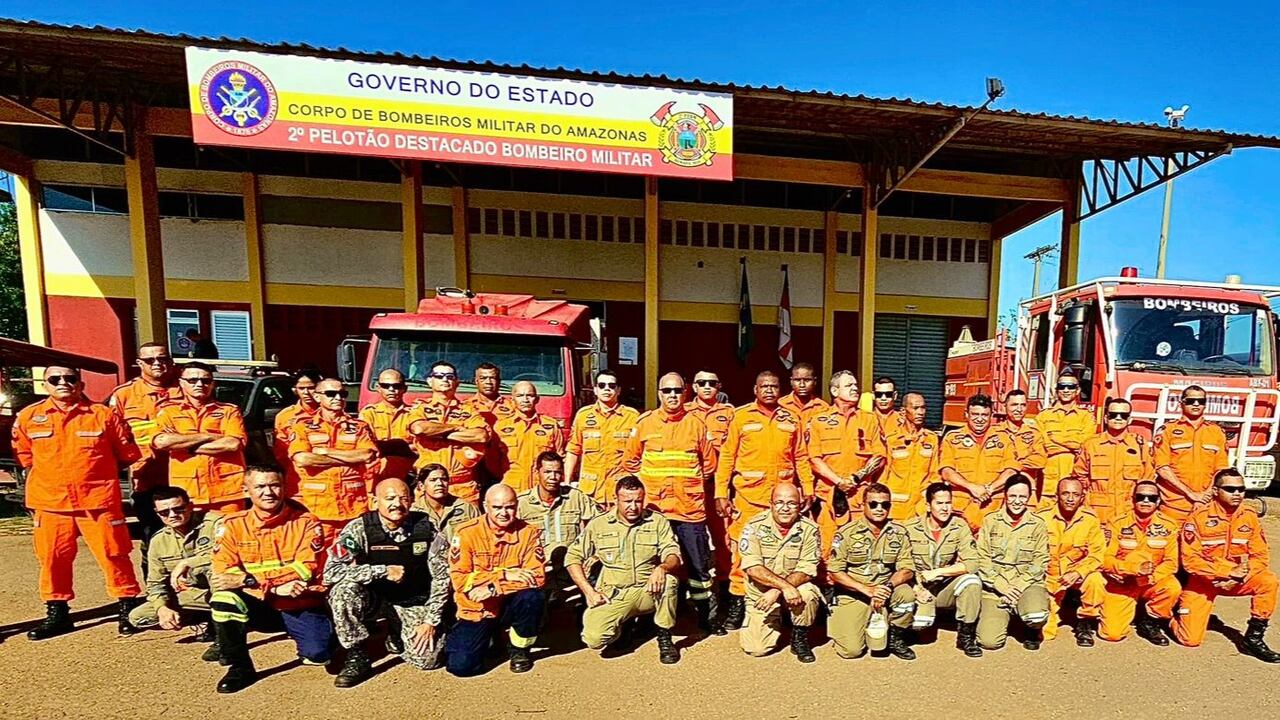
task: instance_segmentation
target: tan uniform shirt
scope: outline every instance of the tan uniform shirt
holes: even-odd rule
[[[813,579],[817,577],[821,546],[818,526],[812,521],[802,517],[784,534],[774,520],[771,512],[762,512],[744,527],[739,544],[741,556],[741,568],[744,572],[753,567],[762,566],[779,576],[784,578],[795,572],[803,573]],[[748,576],[746,586],[747,603],[753,603],[770,588],[758,584]]]
[[[598,558],[602,566],[595,588],[607,597],[612,589],[624,589],[644,585],[655,567],[663,563],[666,557],[681,552],[669,521],[658,512],[649,511],[634,525],[628,525],[620,519],[616,510],[591,520],[575,543],[570,546],[565,558],[565,567],[576,564],[584,565],[589,558]]]
[[[833,542],[831,559],[827,563],[830,572],[844,572],[863,584],[879,585],[888,581],[897,570],[915,569],[906,530],[897,522],[889,521],[877,535],[872,526],[864,517],[859,517],[846,524],[837,534]]]
[[[1013,588],[1024,589],[1032,584],[1045,584],[1049,561],[1049,549],[1048,530],[1043,519],[1029,510],[1025,511],[1016,525],[1009,517],[1007,511],[1003,509],[987,516],[980,527],[977,539],[977,551],[979,559],[979,574],[986,586],[1003,595]]]

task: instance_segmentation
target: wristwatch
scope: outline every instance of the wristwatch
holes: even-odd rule
[[[246,573],[245,578],[243,583],[243,587],[251,589],[256,588],[260,585],[258,581],[253,575]]]

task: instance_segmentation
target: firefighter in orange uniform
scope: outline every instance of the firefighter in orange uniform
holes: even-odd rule
[[[1181,520],[1191,513],[1194,505],[1206,504],[1213,500],[1215,492],[1212,486],[1215,473],[1229,466],[1226,435],[1218,425],[1204,419],[1207,397],[1205,390],[1196,384],[1183,389],[1181,396],[1182,417],[1166,424],[1156,432],[1154,459],[1156,476],[1161,488],[1164,513],[1175,520]]]
[[[316,387],[315,393],[320,402],[320,410],[313,416],[292,426],[289,448],[290,460],[299,479],[298,494],[293,498],[318,519],[325,531],[327,540],[332,541],[346,524],[369,509],[376,474],[377,447],[368,423],[346,414],[344,409],[347,392],[339,379],[323,379]]]
[[[814,414],[830,407],[828,403],[823,400],[818,390],[818,379],[812,364],[805,362],[794,363],[791,369],[789,379],[791,392],[780,399],[779,406],[791,412],[800,418],[803,423],[807,424]]]
[[[611,371],[603,370],[597,374],[594,390],[596,403],[580,409],[575,416],[567,444],[565,464],[565,477],[567,482],[573,483],[601,507],[610,507],[613,502],[613,487],[617,479],[625,475],[621,467],[627,444],[639,415],[636,409],[620,404],[620,387],[617,375]]]
[[[735,409],[731,404],[719,401],[721,383],[715,371],[705,368],[694,374],[693,387],[693,399],[685,404],[685,410],[703,421],[707,428],[708,436],[717,454],[727,438],[729,425],[732,420]],[[733,565],[733,556],[729,534],[729,521],[722,517],[715,507],[712,493],[708,493],[708,507],[707,524],[714,558],[715,576],[719,589],[719,597],[724,603],[723,607],[729,607],[729,580]],[[718,623],[715,627],[719,629],[722,624]]]
[[[1128,401],[1118,398],[1107,402],[1104,411],[1104,432],[1087,440],[1076,457],[1074,475],[1086,483],[1087,504],[1105,526],[1114,516],[1128,513],[1134,485],[1137,481],[1152,478],[1154,473],[1149,444],[1140,436],[1130,431],[1131,406]]]
[[[873,408],[883,436],[887,441],[897,434],[911,432],[903,413],[897,409],[898,394],[895,381],[890,376],[881,376],[874,381],[872,386]],[[895,508],[898,502],[894,499]]]
[[[815,482],[813,501],[817,506],[816,517],[819,527],[824,559],[829,557],[833,540],[839,528],[849,521],[852,513],[860,513],[863,492],[886,464],[887,449],[874,413],[860,411],[858,384],[853,372],[842,370],[834,373],[829,383],[833,404],[813,414],[806,424],[805,443]]]
[[[510,486],[519,494],[535,488],[538,484],[535,459],[544,452],[562,453],[566,442],[563,430],[558,420],[540,414],[537,410],[538,391],[532,382],[520,381],[513,386],[511,397],[516,408],[516,413],[498,418],[494,426],[494,440],[491,444],[499,454],[494,468],[502,482]]]
[[[1037,490],[1040,510],[1054,508],[1058,482],[1072,473],[1076,457],[1085,441],[1096,434],[1096,419],[1093,413],[1078,404],[1080,393],[1080,381],[1074,374],[1064,371],[1058,378],[1056,386],[1058,404],[1037,414],[1036,423],[1044,434],[1047,457],[1041,486]]]
[[[1004,421],[993,424],[993,429],[1007,433],[1013,441],[1016,460],[1020,471],[1038,483],[1042,480],[1047,458],[1044,434],[1034,420],[1026,418],[1028,399],[1025,391],[1018,389],[1007,391],[1004,400],[1006,417]]]
[[[1059,615],[1066,594],[1073,589],[1079,591],[1080,603],[1073,631],[1078,647],[1093,647],[1106,584],[1101,573],[1106,546],[1102,527],[1095,515],[1083,506],[1085,495],[1082,482],[1075,477],[1069,476],[1060,481],[1054,509],[1039,511],[1047,526],[1050,554],[1046,585],[1051,599],[1050,613],[1042,632],[1044,640],[1052,640],[1057,634],[1060,620]]]
[[[1016,474],[1018,465],[1012,440],[1008,434],[991,428],[992,398],[982,394],[974,394],[966,403],[966,428],[950,431],[941,441],[942,448],[938,465],[941,479],[953,486],[953,508],[964,517],[975,532],[980,528],[984,517],[998,510],[1002,504],[1002,492],[1006,480]]]
[[[940,450],[940,440],[935,432],[923,428],[928,413],[924,395],[909,391],[903,398],[903,409],[894,415],[901,418],[901,422],[890,425],[893,433],[886,436],[887,466],[881,482],[890,489],[892,502],[889,518],[900,522],[909,520],[924,512],[924,489],[935,476]]]
[[[295,423],[309,419],[318,412],[319,403],[314,393],[316,386],[324,377],[316,370],[302,370],[295,374],[292,390],[298,401],[280,410],[274,420],[273,443],[272,451],[278,465],[285,470],[285,486],[286,498],[297,494],[298,479],[289,458],[288,447],[292,428]]]
[[[376,464],[375,479],[391,478],[408,479],[416,456],[409,444],[409,416],[412,409],[403,401],[407,387],[403,374],[395,369],[385,369],[377,376],[377,390],[381,399],[362,408],[358,418],[368,425],[377,447],[379,458]]]
[[[1238,471],[1229,468],[1217,471],[1213,481],[1214,499],[1208,504],[1197,508],[1185,520],[1181,534],[1180,555],[1189,579],[1179,601],[1179,608],[1172,624],[1175,639],[1182,645],[1194,647],[1202,643],[1217,596],[1249,596],[1251,600],[1251,616],[1240,646],[1245,653],[1269,663],[1280,663],[1280,654],[1270,649],[1265,641],[1265,633],[1277,601],[1277,576],[1270,566],[1270,551],[1257,513],[1243,504],[1245,488],[1243,478]]]
[[[796,415],[779,407],[780,381],[776,373],[765,371],[757,375],[754,387],[755,402],[736,409],[718,459],[714,495],[717,515],[729,523],[728,532],[732,550],[732,563],[729,581],[730,602],[724,621],[714,628],[717,635],[740,627],[745,616],[746,579],[741,570],[741,557],[737,548],[745,526],[759,514],[770,511],[774,487],[782,482],[800,488],[803,497],[814,495],[814,482],[803,440],[803,430]]]
[[[683,564],[688,574],[689,598],[695,606],[699,628],[705,632],[712,632],[712,570],[714,564],[706,525],[708,500],[707,484],[715,472],[716,455],[703,422],[685,409],[682,401],[686,383],[678,373],[668,373],[661,377],[659,383],[660,409],[645,412],[639,418],[627,448],[622,468],[629,474],[636,474],[645,485],[650,507],[661,513],[670,521],[681,549]]]
[[[1158,646],[1167,646],[1169,641],[1165,633],[1181,592],[1181,586],[1176,576],[1179,566],[1178,524],[1159,513],[1160,495],[1155,480],[1138,480],[1132,489],[1132,509],[1119,511],[1103,529],[1108,541],[1102,569],[1106,582],[1098,637],[1108,641],[1120,641],[1127,637],[1136,615],[1136,628],[1139,636]],[[1137,615],[1137,603],[1144,600],[1146,613]]]
[[[409,423],[414,448],[418,455],[414,468],[418,471],[434,462],[447,468],[452,485],[451,494],[473,504],[479,504],[480,493],[476,472],[483,459],[490,434],[483,416],[464,407],[456,398],[458,380],[456,368],[448,362],[440,361],[432,365],[428,379],[432,392],[431,397],[413,405]]]
[[[464,408],[483,417],[490,433],[490,440],[486,447],[484,462],[481,469],[484,475],[480,483],[485,486],[501,480],[503,473],[501,466],[502,450],[494,433],[495,425],[499,419],[513,415],[517,410],[511,397],[502,393],[501,370],[492,362],[481,362],[476,368],[474,375],[475,394],[463,402]]]
[[[151,494],[154,489],[168,485],[168,458],[156,455],[151,448],[151,438],[157,431],[156,417],[159,405],[167,401],[180,399],[181,393],[177,386],[176,368],[167,346],[162,343],[145,343],[137,349],[137,365],[140,371],[139,377],[112,390],[107,403],[126,421],[142,457],[129,468],[132,488],[131,503],[143,532],[142,556],[146,567],[147,546],[150,536],[162,528],[163,524],[155,513]]]
[[[446,640],[447,670],[452,675],[466,677],[480,674],[484,668],[483,660],[499,631],[506,627],[509,646],[509,665],[512,672],[520,673],[532,670],[533,662],[530,652],[545,611],[545,559],[540,530],[517,518],[517,496],[509,486],[500,483],[488,488],[484,498],[484,515],[460,525],[451,541],[449,567],[458,617]]]
[[[45,369],[44,388],[50,397],[26,407],[17,414],[12,430],[13,449],[18,464],[27,471],[24,505],[34,512],[33,535],[35,553],[40,566],[40,594],[46,605],[46,618],[27,634],[31,640],[42,640],[72,631],[68,602],[74,597],[72,574],[78,539],[82,535],[105,577],[108,594],[118,600],[118,624],[121,635],[138,632],[128,621],[128,613],[141,602],[141,591],[130,556],[132,546],[123,510],[118,475],[120,467],[138,461],[140,453],[118,413],[84,399],[80,373],[72,367],[50,366]]]
[[[245,466],[244,449],[248,439],[240,409],[236,405],[213,401],[216,384],[211,366],[197,361],[182,365],[179,376],[182,399],[161,405],[157,414],[158,432],[152,439],[152,448],[169,454],[169,485],[185,489],[196,508],[222,514],[244,509],[243,475]]]

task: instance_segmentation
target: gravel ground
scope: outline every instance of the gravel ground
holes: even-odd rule
[[[387,657],[377,662],[378,676],[358,688],[342,691],[332,688],[331,670],[297,665],[291,643],[281,635],[251,635],[255,660],[268,677],[236,696],[219,696],[213,691],[222,669],[198,660],[202,647],[189,642],[189,633],[148,632],[119,639],[95,563],[83,547],[76,564],[80,597],[73,602],[80,630],[39,644],[27,641],[23,633],[42,611],[36,592],[37,572],[28,537],[0,536],[0,649],[0,717],[184,718],[208,716],[245,718],[382,716],[372,705],[386,707],[386,716],[495,718],[628,717],[735,717],[790,718],[874,714],[883,717],[903,717],[1086,718],[1267,717],[1280,710],[1280,697],[1272,690],[1280,679],[1280,668],[1238,655],[1232,642],[1249,616],[1246,599],[1220,600],[1219,618],[1201,649],[1155,648],[1137,638],[1088,650],[1076,648],[1068,631],[1036,653],[1015,644],[975,661],[953,649],[953,634],[945,630],[936,644],[916,647],[920,658],[912,663],[876,657],[843,662],[826,642],[816,650],[819,662],[803,667],[786,651],[758,660],[742,655],[734,637],[681,641],[684,657],[677,666],[660,666],[651,640],[632,652],[604,659],[582,648],[572,631],[561,630],[539,646],[534,672],[513,677],[503,664],[482,677],[459,681],[440,672],[422,673]],[[1280,537],[1280,522],[1267,518],[1271,537]],[[1268,641],[1280,647],[1280,629],[1272,628]]]

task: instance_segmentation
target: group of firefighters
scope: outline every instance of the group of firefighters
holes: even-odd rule
[[[1260,519],[1244,500],[1244,478],[1229,466],[1224,431],[1203,418],[1207,394],[1196,385],[1181,392],[1182,417],[1165,425],[1152,443],[1130,430],[1132,407],[1120,398],[1104,402],[1102,428],[1079,402],[1079,380],[1067,372],[1056,379],[1056,403],[1029,420],[1026,394],[1016,389],[1003,398],[1006,420],[993,422],[993,400],[978,394],[967,400],[966,425],[941,437],[925,427],[926,398],[880,377],[865,408],[854,374],[842,370],[829,377],[830,404],[822,399],[812,365],[794,364],[785,396],[777,373],[758,374],[751,403],[726,405],[715,371],[697,371],[689,388],[679,373],[659,378],[660,407],[643,413],[621,404],[618,376],[604,369],[593,380],[596,402],[579,410],[569,427],[538,412],[537,386],[518,381],[503,395],[500,369],[486,362],[475,369],[475,396],[460,399],[458,371],[444,359],[430,367],[428,397],[409,405],[403,373],[386,369],[375,378],[380,400],[349,416],[343,383],[304,371],[294,377],[296,401],[275,418],[274,463],[246,464],[247,436],[239,407],[216,401],[214,368],[196,361],[176,366],[166,346],[149,342],[138,349],[140,377],[115,389],[106,405],[89,402],[76,368],[48,367],[42,380],[49,397],[20,411],[13,429],[14,450],[24,469],[46,617],[27,634],[38,641],[71,631],[72,568],[79,536],[93,553],[118,604],[120,634],[194,627],[209,646],[202,657],[228,667],[216,690],[235,693],[258,679],[245,639],[249,630],[285,629],[305,664],[326,664],[343,648],[336,686],[353,687],[373,675],[368,644],[375,621],[386,618],[386,648],[415,667],[466,676],[484,673],[490,651],[505,648],[512,672],[528,672],[538,631],[570,607],[589,649],[630,646],[651,632],[664,665],[680,660],[672,635],[683,593],[703,634],[737,633],[748,655],[770,654],[789,636],[790,651],[802,662],[814,662],[809,630],[822,622],[840,658],[887,654],[914,660],[911,644],[929,641],[938,608],[954,609],[957,648],[972,658],[1005,645],[1011,622],[1028,650],[1056,636],[1065,615],[1080,646],[1125,639],[1131,627],[1152,644],[1200,645],[1217,596],[1251,596],[1251,616],[1240,649],[1266,662],[1280,662],[1263,638],[1278,592]],[[118,476],[127,464],[142,535],[145,590],[135,574]]]

